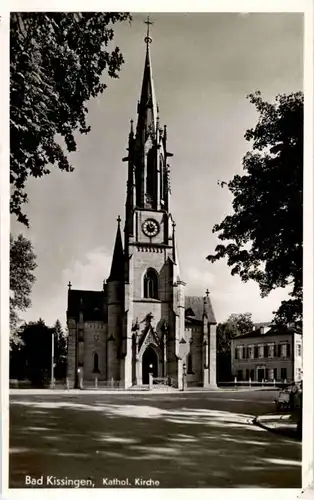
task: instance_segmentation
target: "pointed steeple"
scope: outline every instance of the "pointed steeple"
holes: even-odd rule
[[[140,100],[138,104],[138,114],[137,133],[142,135],[144,135],[145,140],[150,133],[156,133],[157,125],[157,105],[152,74],[152,69],[150,53],[150,43],[153,41],[149,34],[149,28],[152,23],[148,17],[146,22],[147,26],[147,35],[144,40],[146,44],[146,53],[143,78],[141,94]]]
[[[203,317],[207,318],[207,321],[212,324],[216,324],[217,323],[215,317],[211,301],[210,297],[210,293],[208,289],[207,289],[203,298],[204,304],[204,310]]]
[[[120,226],[121,219],[119,215],[117,219],[118,224],[115,243],[113,255],[111,268],[110,275],[107,282],[118,281],[122,281],[124,277],[124,254]]]

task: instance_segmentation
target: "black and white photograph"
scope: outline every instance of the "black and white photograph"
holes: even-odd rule
[[[313,279],[305,258],[305,215],[312,220],[305,192],[310,190],[305,165],[305,139],[312,134],[306,129],[305,11],[296,12],[227,12],[11,11],[8,16],[10,52],[10,118],[8,235],[9,263],[7,343],[2,345],[8,366],[8,381],[0,387],[8,393],[8,486],[9,490],[65,489],[212,489],[295,489],[295,499],[313,479],[313,470],[305,464],[314,430],[308,426],[313,416],[313,366],[311,314],[305,306],[305,277]]]

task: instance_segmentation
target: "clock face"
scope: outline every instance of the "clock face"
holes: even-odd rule
[[[152,237],[156,236],[159,232],[160,229],[157,221],[153,219],[148,219],[143,223],[142,227],[143,231],[146,236]]]

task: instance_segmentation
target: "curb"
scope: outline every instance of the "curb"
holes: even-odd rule
[[[287,426],[285,426],[273,428],[267,425],[267,424],[260,420],[260,417],[264,417],[262,416],[255,416],[252,421],[253,425],[255,425],[268,431],[272,433],[287,436],[293,438],[299,441],[301,440],[297,433],[296,426],[294,427],[296,428],[287,428]]]

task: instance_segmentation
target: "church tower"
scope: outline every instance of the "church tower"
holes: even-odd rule
[[[149,33],[150,21],[147,20],[146,52],[141,93],[137,109],[138,116],[135,131],[132,120],[128,143],[128,156],[123,160],[128,162],[128,174],[125,213],[124,242],[125,260],[125,289],[124,304],[125,308],[124,361],[121,373],[126,385],[148,384],[149,372],[156,378],[167,377],[178,378],[180,370],[179,342],[184,333],[184,285],[179,276],[175,242],[175,224],[170,211],[169,159],[172,155],[168,150],[166,126],[160,127],[159,110],[154,89],[150,51],[151,38]]]
[[[216,321],[208,291],[205,296],[185,296],[185,286],[179,268],[176,241],[176,226],[171,210],[170,168],[169,159],[173,156],[168,147],[167,126],[161,127],[158,106],[154,88],[150,48],[152,40],[149,31],[151,22],[147,19],[147,28],[144,69],[140,97],[137,108],[137,121],[135,127],[132,119],[128,139],[127,156],[123,160],[127,165],[127,185],[124,228],[119,215],[110,274],[103,284],[102,289],[97,291],[72,289],[69,283],[67,317],[69,333],[67,378],[70,387],[80,387],[84,378],[84,385],[125,387],[148,385],[152,378],[157,382],[167,383],[180,389],[186,384],[214,388],[216,384]]]

